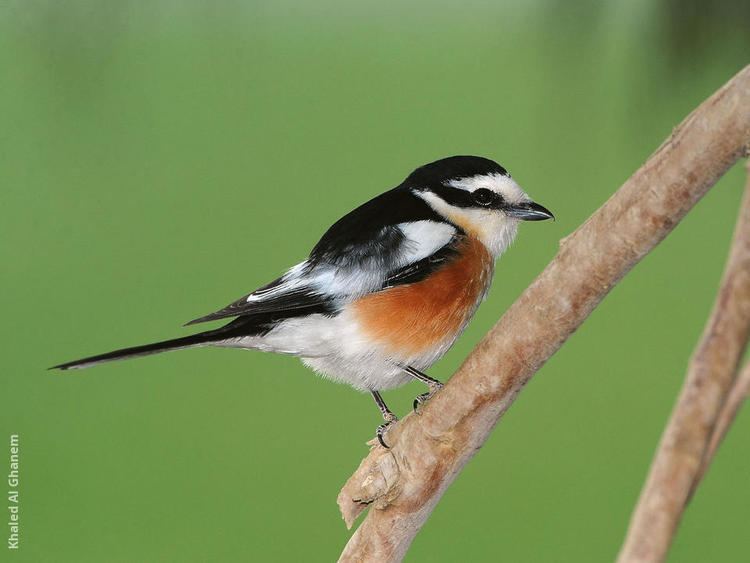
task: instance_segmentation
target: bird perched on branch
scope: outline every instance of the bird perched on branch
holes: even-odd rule
[[[321,375],[371,393],[386,422],[377,428],[377,438],[385,448],[384,432],[397,418],[388,408],[379,393],[417,379],[426,384],[430,390],[414,399],[415,410],[443,386],[440,382],[422,373],[445,354],[470,321],[491,285],[495,260],[506,250],[516,236],[518,222],[551,219],[552,213],[529,198],[504,168],[492,160],[474,156],[453,156],[417,168],[401,184],[358,207],[331,226],[305,260],[269,284],[208,315],[190,321],[187,325],[229,318],[234,319],[222,327],[171,340],[122,349],[54,366],[62,370],[88,367],[105,362],[190,347],[213,346],[251,349],[294,355]]]

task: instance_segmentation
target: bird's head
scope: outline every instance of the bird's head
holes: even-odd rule
[[[504,168],[492,160],[475,156],[454,156],[439,160],[416,169],[406,180],[405,184],[412,193],[423,200],[441,217],[481,241],[493,255],[498,256],[509,246],[515,236],[519,221],[534,221],[554,219],[553,214],[542,206],[532,201]]]

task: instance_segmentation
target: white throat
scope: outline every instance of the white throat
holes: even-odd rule
[[[484,244],[487,249],[494,258],[498,258],[511,244],[516,237],[519,220],[505,216],[503,212],[495,210],[472,208],[460,208],[450,205],[434,193],[427,191],[415,191],[414,194],[426,201],[433,210]]]

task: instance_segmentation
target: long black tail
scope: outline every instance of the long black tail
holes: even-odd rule
[[[148,355],[167,351],[199,346],[219,341],[228,336],[227,326],[221,328],[179,338],[133,347],[126,348],[65,363],[54,366],[48,369],[58,369],[62,370],[86,368],[97,364],[111,361]]]

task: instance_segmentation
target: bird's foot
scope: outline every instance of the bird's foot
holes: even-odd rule
[[[385,443],[384,438],[385,433],[394,423],[398,421],[397,417],[390,412],[390,416],[386,416],[386,421],[382,424],[377,427],[376,434],[377,439],[380,444],[387,449],[391,448]]]
[[[439,391],[444,387],[443,383],[434,380],[434,383],[430,383],[430,388],[429,392],[418,395],[414,400],[413,405],[413,409],[416,414],[419,414],[419,407],[430,399]]]

